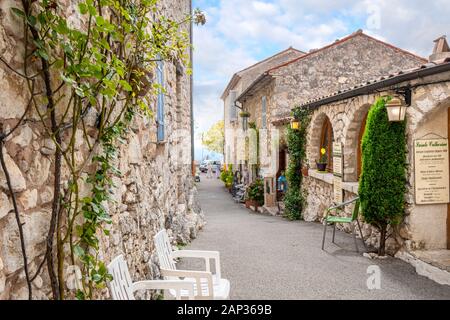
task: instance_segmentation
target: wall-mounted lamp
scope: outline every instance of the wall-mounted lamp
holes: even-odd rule
[[[291,129],[294,130],[300,130],[300,121],[297,119],[293,119],[291,122]]]
[[[407,108],[411,105],[411,89],[409,88],[402,89],[396,90],[396,93],[403,96],[403,99],[396,96],[391,99],[386,105],[388,116],[390,122],[400,122],[405,120]]]

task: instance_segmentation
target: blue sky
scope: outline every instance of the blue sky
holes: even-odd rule
[[[303,51],[319,48],[360,29],[369,34],[392,44],[426,57],[431,53],[434,39],[444,34],[450,35],[450,8],[448,0],[435,0],[429,1],[409,0],[193,0],[193,6],[205,11],[207,18],[207,24],[203,26],[196,26],[194,30],[194,103],[196,131],[196,158],[201,157],[201,143],[197,136],[223,117],[223,104],[219,97],[233,74],[241,69],[291,46]]]

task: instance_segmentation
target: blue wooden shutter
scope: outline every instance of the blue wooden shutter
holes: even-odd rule
[[[161,88],[158,94],[157,101],[157,138],[158,142],[161,142],[165,140],[165,132],[164,109],[164,94],[163,90],[164,86],[164,62],[162,61],[158,61],[157,64],[157,81]]]
[[[262,117],[261,115],[262,123],[262,128],[265,129],[267,124],[267,99],[264,95],[264,97],[262,97]]]

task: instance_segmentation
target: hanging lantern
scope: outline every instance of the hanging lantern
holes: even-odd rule
[[[406,103],[401,99],[397,97],[393,97],[386,105],[387,110],[388,114],[388,117],[390,122],[398,122],[403,121],[405,120],[407,107]]]
[[[300,121],[297,119],[293,119],[291,122],[291,129],[296,130],[300,130]]]

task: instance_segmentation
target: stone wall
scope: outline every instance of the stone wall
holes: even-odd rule
[[[113,201],[107,204],[113,223],[110,228],[110,236],[101,236],[100,256],[107,263],[118,254],[124,254],[134,281],[159,277],[158,264],[154,251],[153,237],[161,228],[166,228],[174,242],[185,243],[196,237],[198,231],[204,224],[202,212],[196,198],[196,190],[191,174],[190,155],[190,77],[185,72],[177,77],[175,64],[166,62],[164,71],[167,94],[165,99],[166,143],[156,144],[156,123],[154,118],[136,116],[125,142],[120,145],[120,153],[117,164],[123,176],[114,178]],[[26,115],[25,124],[10,137],[5,144],[6,164],[10,171],[24,229],[30,273],[34,274],[43,257],[45,249],[45,237],[48,231],[51,209],[54,161],[54,147],[39,123],[33,111]],[[0,169],[0,299],[27,299],[27,293],[17,228],[10,198],[7,191],[4,173]],[[6,132],[15,125],[24,111],[28,100],[24,81],[0,63],[0,122]],[[10,7],[21,7],[17,0],[0,1],[0,55],[20,71],[22,46],[21,23],[11,14]],[[190,1],[166,0],[160,2],[161,13],[180,21],[188,14]],[[46,299],[50,297],[49,280],[45,267],[33,283],[34,299]],[[92,111],[86,118],[87,126],[93,126],[97,117],[96,111]],[[73,21],[77,21],[75,7],[68,6],[68,13]],[[79,145],[77,151],[82,159],[86,154],[86,146]],[[82,187],[84,193],[88,192],[88,185]],[[100,297],[107,298],[106,289]],[[63,175],[67,178],[67,170],[63,170]]]
[[[290,115],[290,110],[296,105],[360,84],[366,81],[398,71],[416,67],[427,61],[371,38],[362,33],[357,33],[346,40],[309,54],[294,62],[271,72],[276,82],[274,99],[277,103],[272,110],[274,120]]]

